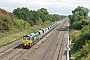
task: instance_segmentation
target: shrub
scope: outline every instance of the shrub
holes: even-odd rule
[[[82,22],[81,21],[77,21],[73,23],[72,26],[73,29],[80,30],[82,29]]]

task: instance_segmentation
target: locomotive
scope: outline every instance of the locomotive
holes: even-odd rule
[[[57,21],[59,22],[54,22],[56,23],[52,24],[45,28],[43,28],[32,33],[26,34],[28,35],[23,36],[22,40],[22,44],[24,48],[29,47],[30,47],[38,41],[48,33],[53,29],[59,24],[60,24],[60,21]]]

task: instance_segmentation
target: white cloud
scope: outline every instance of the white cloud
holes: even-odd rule
[[[0,7],[6,9],[6,10],[11,11],[15,8],[20,7],[28,7],[30,9],[35,9],[35,10],[40,8],[43,7],[48,9],[50,13],[55,13],[62,14],[66,14],[66,15],[70,14],[72,10],[73,10],[78,6],[82,6],[87,7],[90,11],[90,4],[89,6],[90,0],[0,0]],[[89,14],[90,14],[90,13],[89,12]]]

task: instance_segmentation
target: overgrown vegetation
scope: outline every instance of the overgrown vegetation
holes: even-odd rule
[[[71,53],[75,58],[75,60],[85,60],[88,55],[90,52],[90,18],[88,18],[88,14],[89,10],[87,8],[80,6],[79,6],[73,11],[71,12],[74,14],[70,15],[69,14],[70,24],[70,35],[72,36],[70,36],[73,43],[74,43],[72,48],[71,49]]]

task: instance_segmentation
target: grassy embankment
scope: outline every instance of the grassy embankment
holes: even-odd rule
[[[89,57],[88,58],[89,60],[90,58],[89,59],[90,56],[90,51],[87,56],[84,56],[81,55],[81,53],[85,53],[85,51],[82,52],[82,49],[79,50],[73,49],[72,50],[73,46],[72,44],[70,47],[71,48],[71,52],[70,52],[73,58],[74,56],[75,58],[75,60],[86,60],[86,59],[88,55]],[[74,29],[70,30],[70,38],[72,41],[72,43],[79,39],[81,32],[81,30],[72,30]],[[87,49],[89,49],[88,47]],[[81,42],[82,42],[82,41],[81,40]]]
[[[3,47],[12,43],[16,41],[21,39],[22,36],[27,34],[31,32],[33,32],[41,28],[43,28],[51,24],[53,22],[47,21],[49,22],[46,22],[42,25],[34,25],[34,26],[24,30],[20,29],[21,30],[13,29],[13,31],[2,33],[0,33],[0,38],[1,36],[0,41],[0,47]],[[4,37],[1,37],[2,36]]]

